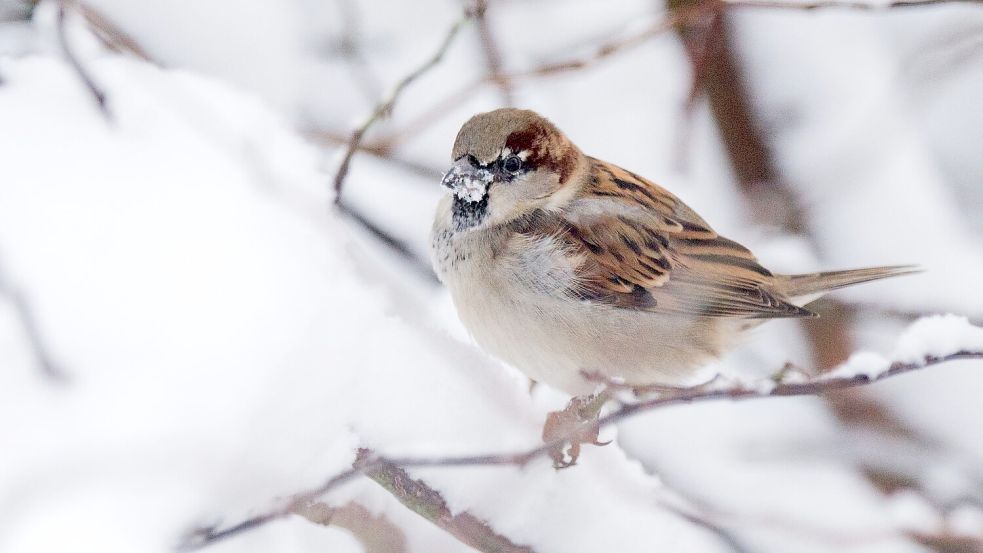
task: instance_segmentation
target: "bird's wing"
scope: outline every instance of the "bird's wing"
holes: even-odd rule
[[[575,286],[568,292],[579,299],[625,308],[656,312],[717,317],[768,318],[812,316],[812,312],[790,303],[774,289],[775,279],[771,272],[761,266],[751,252],[739,244],[719,235],[689,207],[663,188],[619,167],[591,158],[592,169],[589,181],[579,195],[563,208],[548,233],[562,244],[576,270]]]

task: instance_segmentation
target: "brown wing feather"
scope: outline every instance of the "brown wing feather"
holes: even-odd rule
[[[592,158],[590,180],[578,196],[564,209],[560,218],[549,232],[564,244],[578,262],[578,287],[570,292],[582,299],[627,308],[669,313],[723,317],[761,318],[811,316],[811,312],[790,303],[775,290],[773,274],[760,265],[751,252],[739,244],[719,235],[696,213],[668,191],[628,171]]]

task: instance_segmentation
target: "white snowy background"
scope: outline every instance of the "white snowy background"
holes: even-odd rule
[[[433,54],[463,6],[451,0],[170,0],[85,0],[84,4],[130,36],[153,61],[107,49],[67,1],[68,48],[106,96],[107,118],[69,63],[58,38],[58,2],[0,1],[0,552],[171,552],[194,526],[233,524],[349,467],[359,446],[394,455],[453,455],[519,451],[537,445],[544,416],[566,400],[476,350],[458,323],[448,295],[425,273],[334,208],[332,182],[348,137],[398,81]],[[983,5],[941,5],[876,12],[743,9],[732,14],[736,44],[782,178],[806,207],[811,242],[757,224],[738,190],[706,101],[699,101],[688,125],[682,111],[691,87],[691,65],[674,33],[662,34],[577,72],[513,81],[512,102],[549,116],[587,152],[650,177],[680,195],[722,233],[750,246],[775,270],[794,272],[894,263],[919,263],[926,273],[835,294],[857,313],[850,333],[860,354],[845,371],[867,370],[881,362],[983,347],[983,292]],[[699,404],[658,410],[602,432],[614,445],[587,448],[575,468],[557,472],[544,457],[522,467],[411,470],[441,493],[454,513],[467,510],[513,541],[540,552],[885,552],[978,551],[983,533],[983,362],[963,360],[873,385],[863,395],[904,429],[892,435],[837,419],[826,400],[813,397]],[[389,159],[357,153],[343,191],[346,204],[425,260],[433,208],[456,129],[471,114],[503,105],[503,93],[490,83],[460,102],[443,102],[488,71],[474,23],[465,26],[441,63],[407,88],[390,116],[372,129],[366,142],[397,135]],[[490,0],[487,16],[507,72],[589,55],[594,47],[657,22],[664,7],[651,1]],[[213,545],[211,551],[359,552],[366,545],[347,530],[290,516]],[[378,484],[360,478],[323,498],[331,506],[356,504],[386,519],[411,553],[471,550],[401,505]],[[749,378],[764,378],[788,361],[811,366],[806,337],[796,322],[770,322],[715,369]],[[867,476],[876,469],[911,483],[885,492]]]

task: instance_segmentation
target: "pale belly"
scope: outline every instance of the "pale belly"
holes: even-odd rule
[[[435,241],[435,266],[450,291],[460,318],[477,343],[485,350],[515,367],[533,379],[573,395],[589,394],[598,384],[584,378],[584,372],[620,379],[629,384],[683,384],[688,382],[699,366],[720,355],[736,332],[716,319],[659,314],[623,309],[581,301],[549,293],[550,281],[562,273],[562,268],[545,266],[541,255],[537,255],[536,274],[528,274],[530,269],[507,255],[489,256],[454,243],[452,238],[442,245]]]

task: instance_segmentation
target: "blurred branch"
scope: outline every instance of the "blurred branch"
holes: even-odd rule
[[[767,134],[755,110],[753,88],[746,80],[735,45],[735,34],[725,13],[712,26],[683,26],[678,31],[693,65],[694,81],[706,95],[737,180],[738,188],[744,196],[754,216],[761,222],[777,226],[789,233],[803,236],[814,244],[809,232],[809,217],[794,191],[781,177],[766,138]],[[827,371],[843,362],[854,349],[851,331],[853,320],[851,311],[838,302],[823,298],[822,318],[802,322],[811,348],[814,365],[821,371]],[[827,403],[843,425],[860,428],[914,443],[927,442],[893,415],[887,408],[858,389],[827,395]],[[727,7],[798,9],[841,8],[868,10],[936,4],[936,0],[906,0],[877,4],[846,1],[788,2],[768,0],[722,0]],[[886,494],[902,488],[916,489],[918,485],[911,474],[860,463],[860,467],[869,482]],[[700,0],[668,0],[669,8],[690,4]],[[700,48],[708,42],[718,45],[710,50]],[[942,547],[938,551],[950,551]]]
[[[846,9],[866,11],[875,11],[898,8],[919,7],[941,4],[983,4],[983,0],[894,0],[886,2],[872,2],[841,0],[824,0],[799,2],[778,0],[717,0],[728,6],[739,7],[809,10],[824,9]]]
[[[378,144],[385,144],[390,147],[415,135],[470,98],[488,84],[513,87],[515,80],[548,77],[588,68],[664,34],[672,30],[709,14],[719,14],[728,8],[751,8],[800,10],[805,11],[836,8],[871,11],[949,3],[956,4],[982,4],[983,0],[897,0],[883,3],[828,0],[809,2],[772,0],[702,0],[670,9],[664,17],[638,32],[626,35],[601,44],[584,56],[541,64],[528,69],[510,72],[500,69],[470,82],[436,102],[404,127],[379,140]]]
[[[513,105],[513,94],[511,81],[502,74],[502,55],[494,36],[487,14],[488,4],[487,0],[478,0],[475,12],[477,27],[489,74],[488,78],[498,86],[504,105]]]
[[[52,381],[62,383],[67,381],[67,374],[55,361],[45,343],[32,307],[26,297],[9,279],[5,273],[2,266],[0,266],[0,296],[7,297],[20,324],[26,336],[28,345],[42,374]]]
[[[335,202],[340,201],[341,193],[344,181],[348,173],[351,160],[369,129],[380,119],[389,115],[395,106],[403,90],[414,81],[438,64],[446,53],[461,29],[475,14],[471,11],[466,11],[450,28],[436,52],[424,63],[401,79],[395,86],[386,100],[379,105],[360,127],[353,131],[347,150],[336,174],[334,181],[334,187],[336,195]]]
[[[72,49],[67,34],[67,8],[70,3],[74,5],[73,0],[59,0],[56,29],[58,40],[64,56],[66,60],[94,99],[100,111],[108,121],[112,121],[112,115],[107,104],[106,94],[93,80]]]
[[[730,531],[708,518],[697,513],[682,509],[672,505],[662,505],[666,508],[687,521],[706,530],[718,538],[720,542],[734,553],[750,553],[750,550],[742,544],[740,540]]]
[[[444,173],[441,169],[395,156],[390,146],[385,143],[374,142],[369,144],[361,143],[356,150],[376,157],[407,171],[429,180],[439,180]],[[333,146],[348,144],[350,139],[337,133],[326,130],[301,131],[305,138],[323,144]]]
[[[370,69],[364,54],[361,39],[361,23],[357,6],[353,0],[336,0],[341,14],[343,31],[338,46],[338,52],[345,61],[353,77],[370,103],[377,103],[381,90],[381,84],[378,78]]]
[[[152,59],[148,53],[141,47],[137,41],[110,20],[98,10],[84,3],[78,3],[77,8],[97,38],[108,48],[116,52],[128,53],[146,62],[160,65],[156,60]]]
[[[362,214],[343,201],[339,201],[335,204],[340,213],[379,240],[395,253],[409,263],[412,268],[425,279],[433,284],[440,284],[432,268],[430,262],[420,257],[411,249],[407,243],[389,233],[368,219]]]
[[[918,363],[895,362],[885,371],[873,376],[862,374],[838,377],[823,377],[799,383],[768,382],[767,386],[749,386],[737,383],[722,387],[705,385],[688,388],[659,388],[657,396],[647,400],[619,405],[611,412],[598,420],[598,427],[605,427],[649,411],[675,405],[729,399],[734,401],[775,397],[812,396],[824,394],[837,390],[861,386],[931,366],[964,359],[983,359],[983,352],[971,351],[959,351],[941,356],[928,356]],[[563,446],[574,436],[566,435],[528,450],[508,453],[462,456],[406,458],[392,458],[362,455],[353,468],[333,476],[319,487],[297,494],[284,506],[250,518],[223,530],[211,528],[198,529],[189,536],[182,546],[182,550],[195,550],[239,534],[290,514],[328,492],[363,474],[389,467],[402,469],[432,467],[491,466],[522,466]]]
[[[463,543],[479,551],[485,552],[518,553],[534,553],[530,547],[516,545],[506,537],[494,532],[486,523],[466,511],[455,514],[451,513],[440,493],[421,480],[412,479],[403,468],[378,456],[368,449],[359,449],[353,468],[383,487],[405,506],[445,531]]]
[[[316,524],[341,528],[349,531],[362,545],[365,553],[405,553],[407,550],[405,533],[383,515],[375,515],[359,504],[352,502],[340,507],[332,507],[322,502],[313,502],[297,509],[295,513]]]

